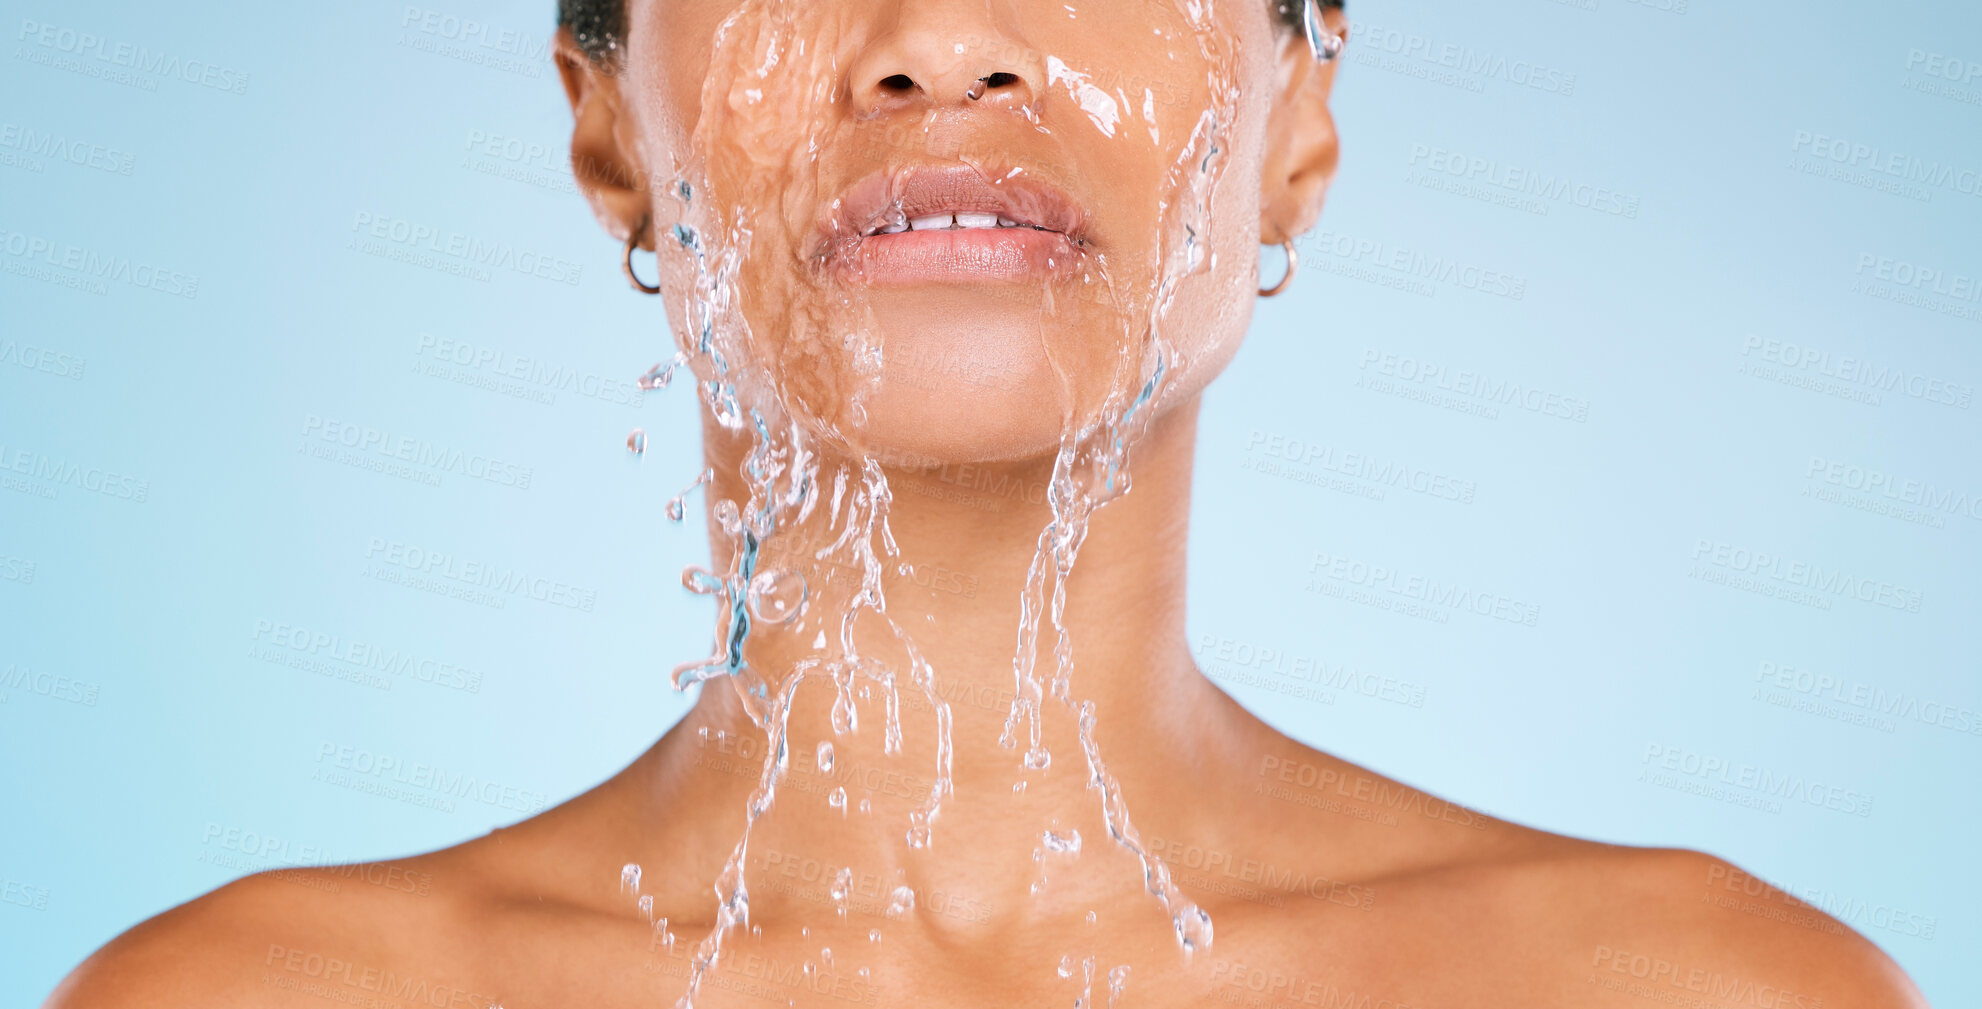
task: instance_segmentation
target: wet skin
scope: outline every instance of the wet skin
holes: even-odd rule
[[[1068,402],[1094,398],[1111,355],[1071,370],[1108,327],[1093,302],[1043,317],[1038,294],[1057,280],[1026,273],[984,284],[928,275],[878,287],[869,306],[890,340],[948,349],[966,319],[974,362],[1009,378],[991,387],[953,368],[884,385],[860,434],[869,449],[937,464],[894,468],[891,531],[917,570],[886,574],[890,614],[918,634],[954,716],[955,786],[923,851],[902,844],[907,812],[927,793],[935,763],[929,706],[904,696],[902,753],[883,753],[873,703],[858,734],[832,732],[828,692],[801,690],[790,719],[791,771],[749,844],[750,926],[733,932],[697,1006],[1026,1005],[1108,1004],[1110,971],[1129,965],[1122,1006],[1524,1007],[1923,1007],[1924,999],[1872,943],[1722,861],[1693,851],[1604,845],[1528,829],[1435,797],[1286,738],[1230,700],[1199,671],[1184,635],[1185,548],[1199,393],[1238,347],[1257,282],[1251,250],[1312,226],[1337,158],[1327,101],[1334,74],[1251,6],[1225,12],[1240,100],[1211,215],[1216,263],[1181,287],[1169,321],[1182,364],[1133,460],[1135,491],[1098,512],[1074,571],[1064,621],[1075,643],[1074,694],[1095,704],[1099,748],[1126,795],[1137,835],[1216,925],[1212,943],[1186,957],[1136,858],[1108,840],[1069,710],[1052,700],[1041,730],[1051,767],[1029,771],[999,742],[1014,686],[1011,659],[1025,574],[1047,514],[1038,499]],[[133,928],[82,964],[50,998],[51,1009],[364,1005],[518,1009],[671,1005],[685,991],[691,954],[715,921],[714,881],[743,830],[745,805],[763,770],[764,742],[726,683],[704,688],[691,714],[617,776],[551,811],[443,851],[368,866],[282,870],[245,878]],[[1026,0],[819,0],[811,16],[832,27],[847,130],[929,122],[961,149],[995,149],[1081,204],[1087,244],[1121,282],[1154,282],[1144,246],[1164,225],[1145,194],[1174,157],[1183,103],[1152,112],[1165,143],[1095,143],[1089,135],[1038,136],[1015,127],[1033,102],[1051,122],[1070,121],[1032,41],[1067,5]],[[559,62],[575,112],[574,167],[597,216],[615,238],[679,211],[639,180],[668,174],[691,150],[705,85],[725,72],[708,39],[736,3],[634,3],[621,67],[601,69],[561,38]],[[761,354],[776,379],[834,422],[846,362],[795,351],[810,298],[863,282],[772,265],[758,279],[796,309],[765,304]],[[1100,11],[1054,24],[1050,37],[1085,66],[1170,66]],[[738,437],[705,422],[712,500],[741,498]],[[764,245],[797,249],[817,237],[818,206],[762,223]],[[763,668],[788,668],[808,647],[802,635],[765,633],[750,655]],[[884,144],[873,158],[842,157],[843,176],[792,179],[834,193],[900,152]],[[753,191],[757,168],[718,165],[713,193]],[[659,931],[620,883],[624,864],[637,862]],[[692,278],[678,253],[660,259],[670,306]],[[830,891],[838,867],[853,869],[844,915]],[[1046,850],[1045,831],[1081,838],[1080,854]],[[1004,73],[997,91],[966,98],[971,81]],[[997,40],[960,59],[945,39]],[[914,908],[889,912],[897,886],[917,894]],[[818,769],[819,741],[834,743],[833,771]]]
[[[1054,970],[1065,950],[1095,953],[1101,975],[1117,963],[1133,963],[1124,1005],[1209,1005],[1257,995],[1273,1006],[1645,1006],[1645,991],[1689,995],[1705,1006],[1742,1006],[1786,992],[1790,1006],[1918,1006],[1926,1003],[1873,945],[1720,861],[1694,852],[1603,846],[1525,829],[1432,798],[1280,737],[1221,698],[1207,697],[1206,718],[1231,734],[1229,748],[1128,779],[1142,829],[1217,923],[1216,941],[1185,964],[1152,899],[1134,886],[1135,864],[1090,833],[1077,871],[1050,871],[1046,900],[1027,894],[1036,873],[977,853],[976,837],[1036,848],[963,800],[940,824],[948,876],[922,886],[920,907],[897,919],[887,916],[889,873],[859,872],[841,920],[827,891],[838,847],[804,831],[767,830],[754,846],[752,915],[763,935],[734,941],[725,970],[704,984],[701,1006],[902,1004],[968,1007],[1067,1004],[1079,988]],[[690,720],[614,780],[558,809],[452,849],[361,869],[295,869],[247,878],[140,926],[91,959],[55,995],[52,1006],[322,1006],[327,992],[404,1005],[444,1005],[639,1007],[672,1004],[684,989],[688,950],[707,928],[714,901],[707,886],[734,836],[747,737],[699,738]],[[677,938],[669,950],[617,884],[628,853],[646,853],[644,885]],[[858,766],[832,782],[879,807],[904,788]],[[783,801],[826,814],[821,776],[797,771]],[[836,966],[805,974],[823,946],[834,950]]]
[[[994,745],[1011,692],[1009,666],[951,661],[958,779],[927,851],[910,854],[899,841],[907,810],[925,791],[930,771],[926,709],[904,703],[904,754],[881,754],[876,731],[833,737],[823,691],[799,703],[792,717],[792,770],[749,851],[752,935],[739,929],[696,1002],[703,1006],[895,1004],[983,1007],[1071,1003],[1093,955],[1100,999],[1110,967],[1132,964],[1123,1004],[1424,1007],[1640,1007],[1663,992],[1703,1006],[1908,1007],[1927,1003],[1872,943],[1721,860],[1691,851],[1611,846],[1535,831],[1447,802],[1286,738],[1236,705],[1193,668],[1183,641],[1126,641],[1075,595],[1068,618],[1093,650],[1131,657],[1154,691],[1106,692],[1097,740],[1126,791],[1139,834],[1215,921],[1214,943],[1185,959],[1134,859],[1105,840],[1067,718],[1047,720],[1048,771],[1020,773],[1014,753]],[[52,997],[52,1008],[322,1006],[326,998],[381,997],[380,1004],[464,1009],[673,1004],[685,988],[689,952],[708,931],[716,903],[710,886],[741,830],[744,804],[762,766],[763,745],[727,688],[707,691],[689,716],[619,775],[564,805],[449,850],[371,866],[285,870],[248,877],[139,926],[92,957]],[[1184,406],[1152,433],[1139,488],[1093,530],[1095,551],[1132,582],[1181,564],[1180,548],[1133,553],[1122,540],[1181,521],[1166,511],[1185,498],[1193,408]],[[620,882],[625,862],[643,865],[641,887],[676,938],[667,946]],[[1080,859],[1038,851],[1042,825],[1083,835]],[[963,595],[932,589],[896,602],[942,614]],[[828,889],[838,866],[856,868],[842,919]],[[894,917],[886,909],[896,884],[918,892],[916,908]],[[1011,576],[976,585],[980,599],[1012,599]],[[835,740],[833,773],[820,773],[814,753],[819,739]],[[1159,612],[1175,602],[1161,580],[1142,608]],[[846,789],[845,814],[828,805],[832,788]],[[1008,607],[990,605],[992,624],[1016,619]],[[1073,953],[1071,980],[1055,969]],[[998,512],[969,516],[995,528]]]

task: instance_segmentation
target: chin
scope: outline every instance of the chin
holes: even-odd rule
[[[1057,446],[1070,395],[1080,393],[1060,378],[1065,351],[1049,351],[1049,345],[1068,343],[1065,322],[1052,320],[1042,289],[1026,285],[1001,285],[868,292],[867,298],[881,366],[877,380],[867,384],[861,398],[862,422],[848,433],[885,464],[897,459],[926,463],[968,463],[1015,460],[1051,454]]]
[[[1059,446],[1061,399],[1048,380],[1032,387],[990,390],[958,380],[939,380],[935,385],[912,388],[887,382],[867,403],[868,424],[859,432],[859,447],[889,468],[923,469],[941,465],[1018,461],[1051,456]]]
[[[1141,384],[1141,334],[1147,319],[1085,305],[1069,312],[1066,292],[1028,285],[975,285],[863,291],[859,340],[829,348],[819,341],[797,341],[782,348],[774,382],[804,420],[853,452],[870,456],[888,469],[917,470],[957,464],[1017,463],[1051,459],[1068,430],[1084,428],[1098,418],[1116,416]],[[1186,284],[1169,322],[1181,338],[1169,344],[1168,370],[1156,408],[1159,414],[1195,397],[1227,364],[1240,343],[1239,332],[1224,332],[1207,296],[1241,286],[1246,278],[1199,277]]]

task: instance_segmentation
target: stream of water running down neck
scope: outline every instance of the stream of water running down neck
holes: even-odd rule
[[[676,688],[732,686],[764,740],[765,762],[744,809],[739,834],[716,880],[714,925],[694,945],[681,1009],[689,1009],[736,928],[751,926],[747,865],[754,830],[771,811],[791,766],[790,715],[802,686],[832,692],[831,728],[837,737],[861,732],[863,710],[879,700],[883,753],[902,755],[903,691],[918,695],[933,717],[934,765],[929,788],[902,826],[901,843],[913,851],[939,847],[938,818],[953,789],[950,707],[916,637],[889,615],[884,580],[890,565],[906,565],[888,524],[893,494],[880,454],[861,447],[865,404],[887,355],[856,296],[774,315],[749,305],[809,305],[802,275],[785,277],[756,264],[794,259],[779,233],[744,197],[775,193],[800,200],[823,195],[825,178],[763,152],[827,150],[857,126],[815,99],[831,92],[834,19],[809,5],[747,0],[717,29],[692,160],[667,195],[679,213],[661,255],[687,257],[694,283],[685,300],[671,306],[682,352],[641,379],[644,388],[664,388],[679,366],[693,369],[708,419],[749,442],[738,469],[743,494],[709,502],[724,570],[690,567],[683,586],[717,603],[715,646],[710,655],[676,668]],[[1129,457],[1178,361],[1160,325],[1182,279],[1206,268],[1209,209],[1234,100],[1230,53],[1208,0],[1174,0],[1175,15],[1204,60],[1206,106],[1176,145],[1159,207],[1163,233],[1146,271],[1154,283],[1124,286],[1104,257],[1082,265],[1081,290],[1105,292],[1114,317],[1115,380],[1100,394],[1074,391],[1068,369],[1056,361],[1071,402],[1044,496],[1051,516],[1039,533],[1021,593],[1012,664],[1014,696],[999,741],[1023,770],[1044,771],[1055,756],[1042,743],[1043,722],[1057,707],[1075,720],[1085,776],[1110,840],[1139,860],[1143,886],[1169,920],[1183,955],[1211,945],[1212,920],[1171,881],[1168,867],[1145,848],[1130,817],[1129,802],[1096,743],[1097,707],[1080,696],[1074,676],[1074,643],[1064,622],[1068,584],[1095,511],[1130,490]],[[786,384],[781,356],[764,349],[773,337],[841,348],[862,381],[831,410]],[[1080,114],[1034,124],[1040,131],[1114,128],[1125,112],[1088,74],[1047,53],[1051,99]],[[811,633],[810,649],[788,668],[762,668],[752,663],[754,636]],[[1095,957],[1069,952],[1057,964],[1058,977],[1079,988],[1078,1006],[1092,1006]],[[1080,835],[1040,825],[1042,846],[1080,858]],[[654,897],[641,891],[641,868],[628,863],[620,886],[652,918]],[[1127,963],[1104,971],[1110,1007],[1122,996],[1131,972]],[[917,894],[905,885],[890,892],[890,918],[913,912]],[[881,628],[890,655],[863,647],[855,625]],[[833,744],[822,740],[814,754],[820,768],[831,768]],[[670,949],[675,939],[664,918],[653,921]],[[1046,636],[1053,640],[1050,670],[1039,661]],[[679,522],[686,509],[677,497],[665,512]],[[844,908],[847,868],[832,891]],[[705,470],[694,484],[719,487]]]

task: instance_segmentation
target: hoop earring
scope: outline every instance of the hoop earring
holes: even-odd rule
[[[1285,251],[1287,262],[1286,270],[1280,281],[1271,288],[1260,288],[1257,293],[1262,297],[1271,297],[1279,295],[1286,290],[1298,271],[1298,258],[1295,246],[1291,239],[1279,243]]]
[[[633,254],[641,239],[645,237],[651,226],[651,215],[646,215],[639,226],[630,233],[624,248],[622,263],[624,274],[634,288],[647,295],[658,295],[662,289],[659,285],[648,285],[639,278],[635,272],[632,261]]]

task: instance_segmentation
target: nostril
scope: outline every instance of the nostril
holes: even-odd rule
[[[882,79],[879,83],[883,89],[899,92],[913,90],[917,88],[916,82],[908,76],[903,74],[895,74]]]
[[[989,89],[994,89],[1011,86],[1019,83],[1020,79],[1016,74],[1005,72],[995,72],[982,79]]]

